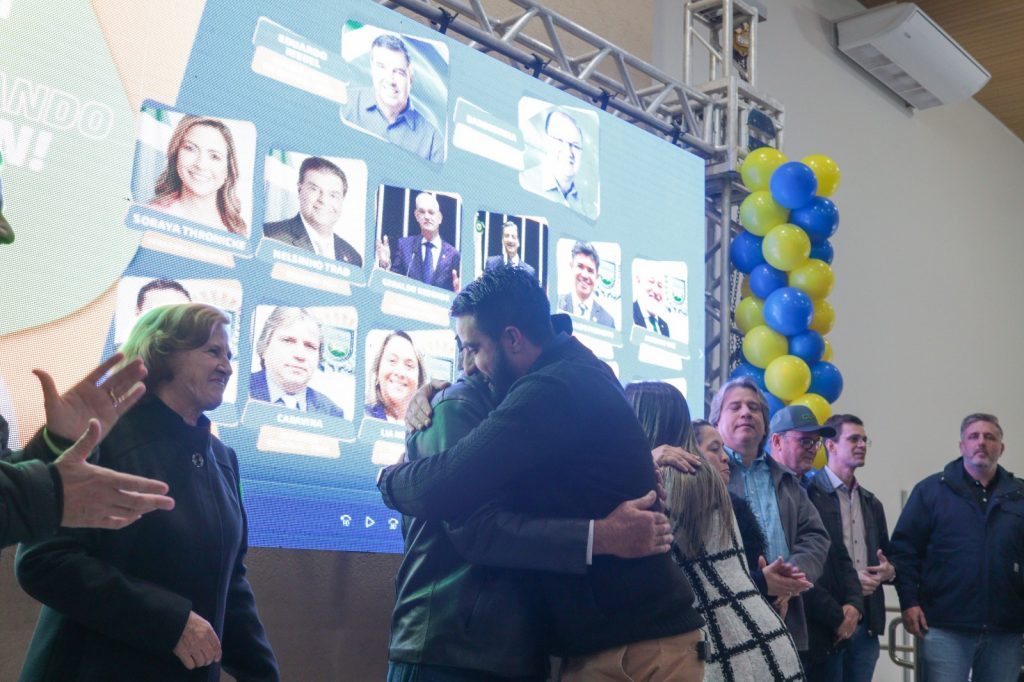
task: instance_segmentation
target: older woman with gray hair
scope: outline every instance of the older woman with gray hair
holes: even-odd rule
[[[123,416],[92,456],[98,465],[167,482],[177,503],[173,511],[145,517],[125,531],[64,530],[52,539],[20,548],[17,563],[18,578],[24,590],[44,604],[20,678],[22,682],[69,680],[100,682],[133,681],[162,682],[219,681],[221,666],[237,680],[277,681],[281,675],[259,619],[243,561],[247,550],[247,524],[240,494],[238,462],[234,451],[214,436],[204,413],[219,406],[232,371],[227,316],[215,307],[195,303],[157,307],[141,317],[121,349],[127,362],[140,357],[148,370],[145,397]]]

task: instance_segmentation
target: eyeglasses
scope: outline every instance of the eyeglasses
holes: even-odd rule
[[[548,138],[560,146],[568,146],[573,154],[578,154],[581,152],[582,148],[580,143],[567,140],[548,134]]]
[[[800,436],[800,437],[790,439],[798,443],[803,449],[810,449],[817,448],[821,443],[821,437]]]
[[[871,446],[872,442],[869,438],[862,436],[857,435],[853,436],[850,436],[846,438],[847,441],[855,445],[861,443],[865,444],[867,446]]]

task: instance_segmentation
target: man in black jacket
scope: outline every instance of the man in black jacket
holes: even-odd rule
[[[824,439],[829,463],[818,472],[809,488],[809,493],[834,541],[845,547],[857,575],[857,583],[852,583],[858,601],[863,597],[862,616],[851,636],[842,640],[843,646],[836,648],[825,665],[830,672],[828,679],[843,682],[871,682],[880,650],[879,635],[884,631],[886,618],[882,584],[892,582],[896,570],[886,557],[889,548],[887,523],[881,502],[855,479],[855,471],[864,465],[869,443],[862,420],[851,414],[836,414],[828,419],[825,424],[835,429],[835,436]],[[836,608],[846,599],[848,603],[854,603],[850,588],[839,584],[814,604],[822,606],[814,611],[823,615],[832,614],[832,622],[836,622]]]
[[[974,413],[964,418],[960,430],[960,458],[949,463],[942,472],[928,477],[915,486],[897,522],[890,545],[904,625],[910,633],[922,639],[922,668],[929,682],[963,681],[970,675],[973,682],[1003,682],[1016,679],[1022,664],[1022,637],[1024,621],[1024,484],[997,463],[1004,450],[1002,428],[994,414]]]
[[[663,552],[670,524],[663,513],[648,511],[654,496],[623,503],[605,519],[534,518],[501,510],[497,505],[489,505],[459,524],[403,516],[405,555],[396,577],[396,601],[391,623],[389,682],[402,682],[428,674],[445,679],[545,680],[548,658],[537,598],[518,568],[584,574],[594,555],[608,554],[629,558]],[[459,352],[464,371],[456,382],[433,397],[430,427],[413,432],[406,442],[406,460],[413,461],[447,450],[481,423],[498,402],[487,379],[476,368],[471,354]],[[565,314],[554,317],[571,332],[571,322]]]
[[[458,519],[497,501],[505,510],[540,517],[601,519],[622,504],[655,490],[656,482],[646,439],[611,370],[569,335],[552,333],[547,297],[534,279],[518,268],[501,268],[483,275],[456,297],[451,310],[463,346],[505,399],[479,426],[450,448],[431,457],[385,469],[379,481],[383,498],[389,506],[421,519]],[[536,573],[529,577],[537,591],[544,617],[540,620],[550,631],[550,652],[569,657],[562,680],[591,679],[612,660],[625,663],[633,678],[701,681],[704,667],[698,656],[701,619],[693,607],[693,592],[667,553],[631,560],[596,555],[585,574]],[[649,655],[651,650],[661,647],[662,654]]]

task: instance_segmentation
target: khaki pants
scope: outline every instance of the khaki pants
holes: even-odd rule
[[[698,629],[681,635],[633,643],[586,656],[567,658],[564,664],[561,678],[562,682],[703,682],[704,662],[698,657],[698,643],[703,642],[703,632]]]

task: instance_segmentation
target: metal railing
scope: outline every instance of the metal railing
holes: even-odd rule
[[[890,660],[898,666],[904,669],[904,681],[909,682],[915,682],[919,676],[918,662],[920,661],[920,639],[912,636],[903,629],[901,639],[903,643],[898,644],[896,634],[904,624],[899,607],[886,607],[886,613],[895,613],[896,617],[889,621],[887,628],[887,649]],[[898,654],[911,654],[909,658],[902,657]]]

